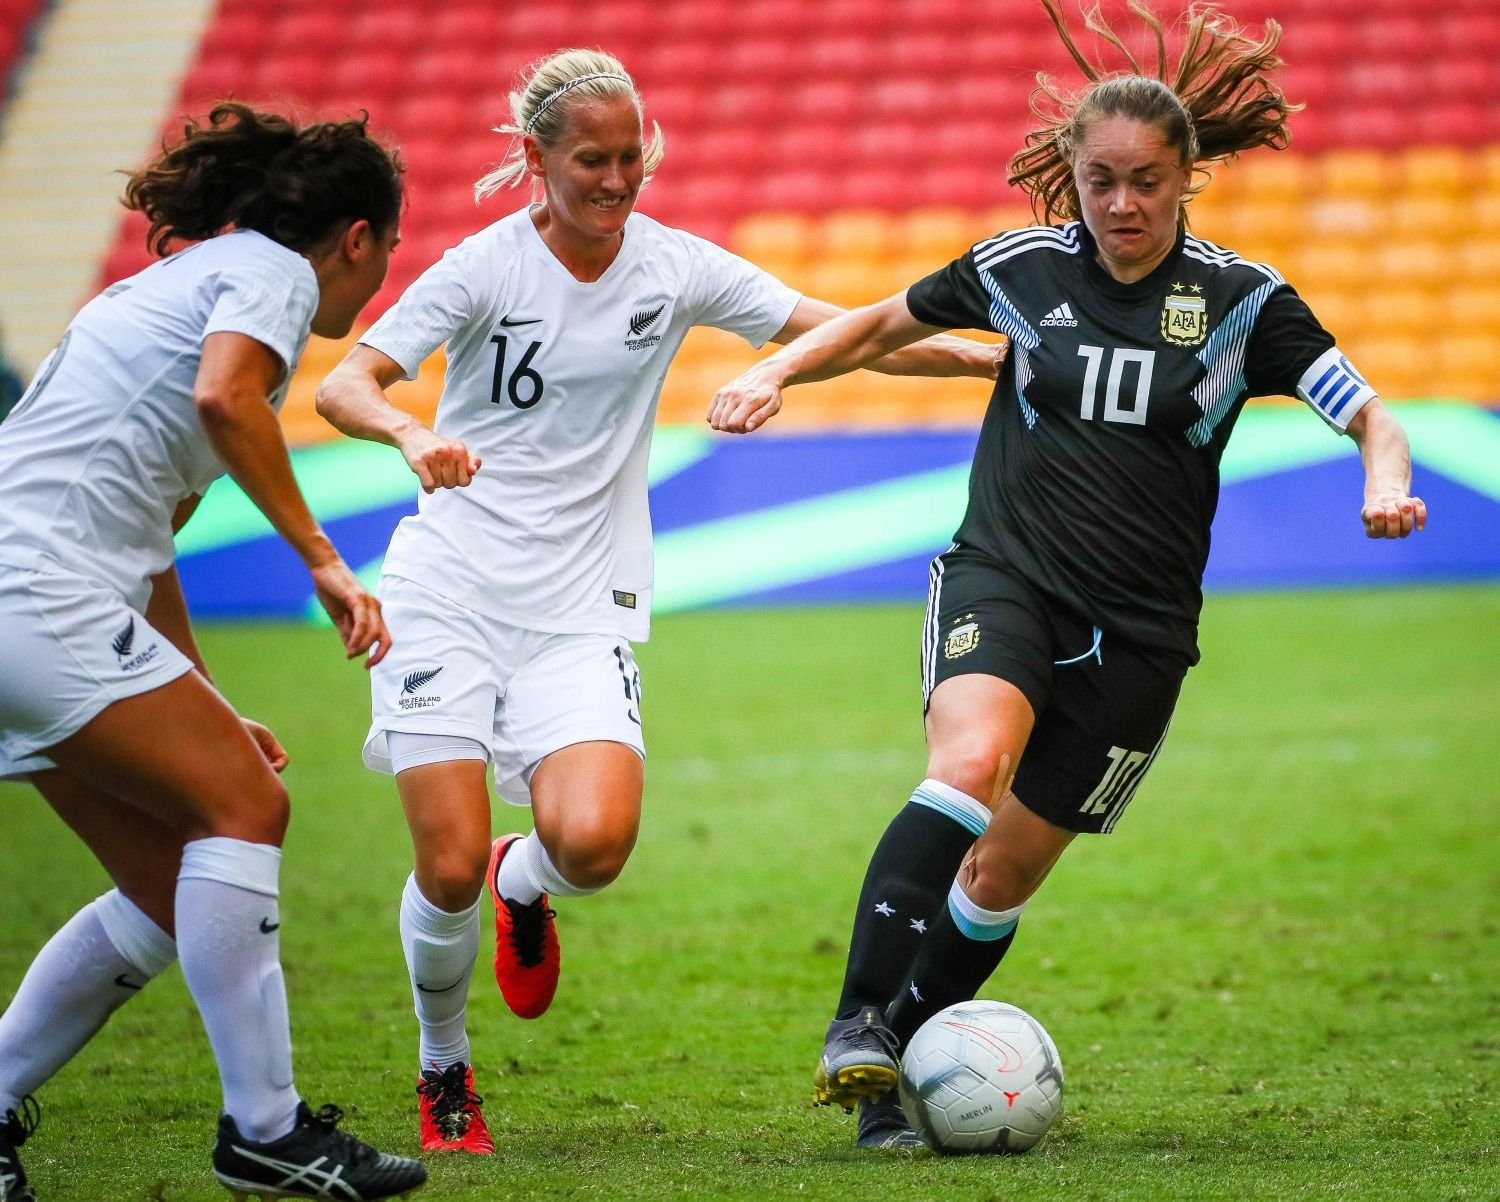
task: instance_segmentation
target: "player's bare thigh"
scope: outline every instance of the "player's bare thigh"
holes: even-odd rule
[[[275,846],[281,845],[290,813],[286,791],[235,711],[200,674],[191,671],[155,689],[113,702],[72,735],[46,750],[46,755],[73,778],[156,817],[185,842],[208,837],[226,837]]]
[[[994,810],[1007,790],[1035,723],[1032,708],[1020,688],[992,675],[973,673],[948,678],[935,687],[929,699],[926,721],[928,752],[927,775],[974,798]]]

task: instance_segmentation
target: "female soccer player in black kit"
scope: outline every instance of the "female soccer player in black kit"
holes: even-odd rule
[[[968,508],[952,547],[933,561],[922,647],[928,774],[876,846],[858,904],[843,990],[815,1079],[815,1100],[860,1108],[861,1146],[916,1146],[892,1091],[901,1050],[927,1016],[974,995],[1006,953],[1023,909],[1076,833],[1112,831],[1163,743],[1184,675],[1198,657],[1196,630],[1221,454],[1248,396],[1296,395],[1361,448],[1365,475],[1362,521],[1369,538],[1403,538],[1425,524],[1425,505],[1411,494],[1406,436],[1295,291],[1272,269],[1192,236],[1185,222],[1196,169],[1257,146],[1285,147],[1290,104],[1268,80],[1280,31],[1272,21],[1256,41],[1211,9],[1189,9],[1178,67],[1106,76],[1080,54],[1053,0],[1042,0],[1069,51],[1091,82],[1072,98],[1041,82],[1059,111],[1012,161],[1010,175],[1046,222],[991,238],[903,293],[824,324],[744,373],[714,396],[708,419],[715,429],[748,433],[779,411],[783,386],[838,375],[940,329],[986,328],[1008,335],[1011,350],[984,419],[970,481]],[[1137,8],[1159,38],[1160,23]]]

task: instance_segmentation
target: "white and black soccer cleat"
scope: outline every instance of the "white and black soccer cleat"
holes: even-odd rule
[[[41,1110],[34,1099],[29,1096],[21,1100],[20,1111],[8,1108],[0,1118],[0,1202],[35,1202],[35,1195],[28,1182],[16,1149],[37,1129]]]
[[[213,1155],[214,1176],[242,1202],[253,1195],[262,1199],[304,1198],[364,1202],[406,1195],[426,1182],[427,1172],[418,1161],[382,1153],[336,1127],[344,1114],[335,1106],[324,1106],[315,1114],[305,1102],[299,1104],[296,1123],[290,1134],[264,1144],[244,1139],[230,1115],[221,1115]]]

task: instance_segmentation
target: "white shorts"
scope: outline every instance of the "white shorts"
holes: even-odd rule
[[[73,735],[112,703],[162,686],[194,669],[190,660],[134,610],[118,591],[71,572],[24,569],[0,563],[0,748],[0,779],[14,779],[56,766],[39,752]]]
[[[480,615],[405,578],[384,576],[377,591],[392,635],[392,651],[371,670],[372,726],[362,751],[365,764],[376,771],[393,772],[385,734],[390,731],[463,736],[489,749],[499,794],[514,805],[530,805],[530,777],[543,757],[574,743],[607,740],[629,746],[644,760],[639,674],[630,644],[624,637],[594,634],[556,634],[523,629]]]

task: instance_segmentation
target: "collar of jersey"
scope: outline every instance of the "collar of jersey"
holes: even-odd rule
[[[1103,293],[1118,299],[1127,300],[1153,295],[1161,290],[1167,280],[1180,270],[1178,263],[1186,236],[1186,227],[1180,224],[1173,247],[1158,266],[1142,279],[1129,283],[1121,283],[1097,262],[1097,245],[1085,225],[1080,221],[1078,230],[1085,270],[1090,283]]]
[[[558,274],[576,287],[588,289],[602,286],[609,282],[621,267],[622,262],[632,253],[634,245],[639,239],[632,236],[630,227],[635,214],[631,213],[627,218],[620,249],[615,258],[599,279],[587,282],[578,280],[547,244],[532,220],[531,213],[536,206],[530,205],[515,214],[525,225],[534,248],[541,258],[551,265]]]

